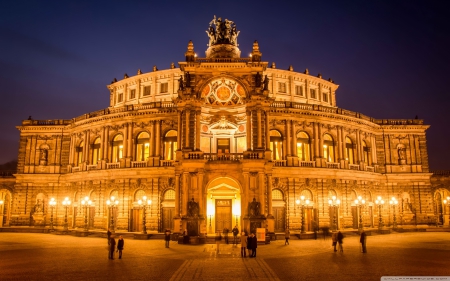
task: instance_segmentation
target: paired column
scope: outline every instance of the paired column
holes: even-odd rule
[[[257,109],[257,143],[257,148],[262,148],[262,122],[261,109]]]
[[[195,111],[196,122],[195,131],[196,135],[195,136],[195,150],[200,150],[200,130],[201,132],[200,124],[200,120],[201,112],[202,111],[199,110]]]
[[[251,150],[252,148],[252,128],[251,121],[252,115],[251,111],[247,111],[246,113],[247,117],[247,129],[246,127],[247,135],[247,150]]]

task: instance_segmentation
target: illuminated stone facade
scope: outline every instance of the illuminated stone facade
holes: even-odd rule
[[[307,233],[317,227],[359,228],[360,220],[365,227],[379,227],[379,211],[375,201],[379,195],[386,201],[381,211],[384,226],[393,225],[395,212],[397,225],[434,223],[438,209],[428,164],[426,132],[429,126],[419,119],[377,119],[337,107],[336,98],[337,84],[306,72],[279,69],[263,61],[258,42],[254,42],[251,57],[241,58],[237,43],[237,32],[233,21],[212,20],[208,31],[209,47],[204,58],[196,56],[192,42],[188,43],[184,61],[163,71],[154,67],[152,72],[128,76],[107,86],[110,94],[110,107],[67,120],[25,120],[17,127],[20,132],[20,144],[15,187],[9,190],[8,213],[4,222],[11,226],[34,225],[49,225],[51,210],[48,201],[55,197],[54,222],[59,227],[64,224],[66,207],[61,204],[66,196],[72,202],[66,213],[69,227],[83,229],[86,218],[89,228],[104,229],[112,226],[119,231],[143,231],[143,210],[137,202],[144,196],[153,201],[146,210],[145,225],[147,230],[161,232],[168,227],[177,233],[187,228],[192,235],[210,233],[235,226],[251,231],[258,227],[266,228],[269,232],[300,231],[302,226]],[[117,209],[112,209],[105,203],[113,195],[118,201]],[[341,201],[336,209],[328,201],[334,196]],[[366,201],[359,209],[355,202],[359,195]],[[388,204],[394,195],[399,203],[394,208]],[[81,202],[87,195],[92,205],[86,207]],[[448,195],[448,189],[443,189],[442,196]]]

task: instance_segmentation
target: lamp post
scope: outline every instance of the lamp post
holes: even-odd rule
[[[296,200],[296,204],[301,207],[301,233],[306,233],[304,225],[305,216],[304,215],[304,206],[307,205],[305,206],[309,205],[309,199],[305,199],[305,195],[304,197],[303,195],[299,197],[301,198]]]
[[[360,196],[358,196],[358,197],[355,201],[356,206],[359,207],[359,228],[358,226],[359,231],[362,231],[363,229],[362,211],[362,207],[365,203],[365,200]]]
[[[50,230],[54,231],[53,218],[53,212],[56,204],[56,200],[53,198],[51,198],[49,202],[49,203],[51,210],[50,226]]]
[[[333,208],[333,230],[337,230],[338,229],[337,224],[336,216],[337,210],[340,204],[340,200],[335,197],[337,196],[332,196],[332,198],[328,200],[329,205]]]
[[[92,205],[92,201],[91,200],[90,201],[88,196],[86,196],[81,202],[82,205],[84,209],[85,215],[85,225],[84,230],[87,231],[89,230],[88,221],[88,208]]]
[[[389,200],[389,204],[393,207],[393,229],[396,229],[397,228],[396,215],[395,209],[397,204],[398,204],[398,202],[395,197],[392,197],[390,201]]]
[[[378,196],[376,200],[375,199],[375,203],[378,207],[379,215],[379,222],[378,229],[381,230],[383,226],[381,211],[382,207],[384,204],[385,203],[381,196]]]
[[[71,203],[71,202],[67,196],[62,203],[65,209],[64,227],[64,231],[68,231],[68,224],[67,219],[68,209]]]
[[[151,206],[152,202],[152,200],[147,200],[147,197],[145,196],[143,196],[142,199],[138,200],[138,203],[139,207],[143,209],[143,229],[142,233],[145,234],[147,234],[146,227],[146,210],[148,206]]]
[[[110,200],[108,199],[106,203],[110,209],[110,213],[111,223],[110,225],[112,235],[113,234],[115,233],[114,220],[114,210],[117,206],[119,202],[114,196],[111,196]]]

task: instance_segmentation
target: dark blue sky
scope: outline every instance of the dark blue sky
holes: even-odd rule
[[[193,40],[195,51],[203,58],[208,38],[205,31],[214,15],[233,20],[240,31],[238,40],[242,56],[248,56],[254,40],[258,40],[264,61],[275,62],[277,68],[286,69],[291,65],[299,72],[308,68],[312,75],[322,74],[325,79],[332,78],[340,87],[337,92],[337,102],[339,107],[359,112],[375,118],[413,119],[416,115],[432,127],[427,131],[430,169],[450,169],[450,131],[447,127],[450,117],[450,28],[445,1],[391,1],[299,1],[35,1],[3,1],[0,5],[0,164],[17,158],[19,133],[15,127],[30,115],[35,119],[69,119],[88,112],[106,108],[109,103],[109,93],[106,87],[114,77],[122,79],[124,74],[135,75],[138,69],[148,73],[155,64],[160,69],[169,68],[171,62],[183,61],[188,41]]]

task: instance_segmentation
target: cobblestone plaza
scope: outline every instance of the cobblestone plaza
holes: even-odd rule
[[[333,253],[330,238],[314,240],[292,240],[287,247],[282,240],[273,241],[269,244],[259,246],[257,258],[241,258],[239,253],[240,249],[232,245],[220,244],[220,253],[216,253],[216,244],[192,245],[182,245],[171,242],[170,248],[164,248],[164,240],[125,240],[123,259],[108,260],[107,255],[107,239],[99,237],[79,237],[49,234],[9,233],[0,233],[0,280],[7,280],[380,280],[381,276],[441,276],[450,275],[448,267],[450,255],[450,237],[447,231],[432,233],[399,233],[387,235],[368,236],[368,254],[361,254],[358,236],[348,234],[344,240],[344,253]]]

